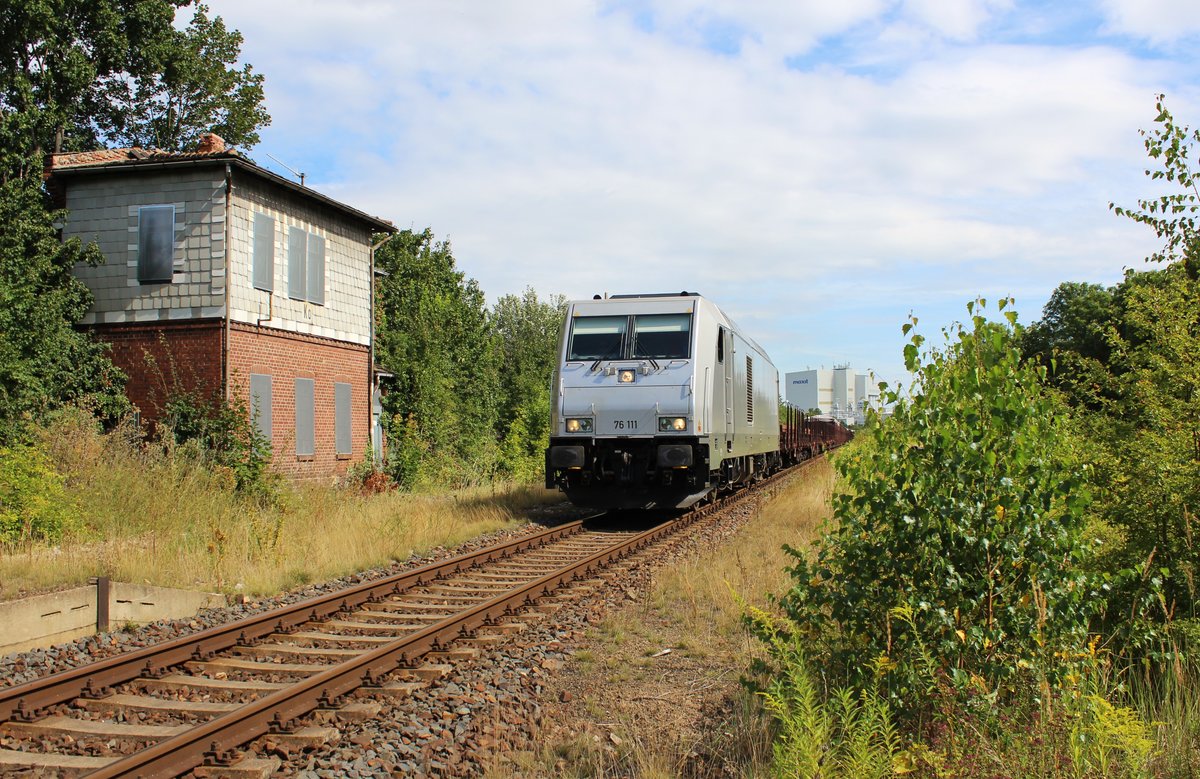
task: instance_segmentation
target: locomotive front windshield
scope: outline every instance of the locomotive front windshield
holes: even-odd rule
[[[613,359],[621,357],[628,320],[626,316],[596,316],[574,318],[572,335],[567,360]]]
[[[655,314],[634,316],[632,348],[631,358],[674,359],[687,359],[690,355],[690,314]]]
[[[624,359],[687,359],[690,355],[690,336],[691,314],[686,313],[610,316],[574,317],[567,357],[569,361]]]

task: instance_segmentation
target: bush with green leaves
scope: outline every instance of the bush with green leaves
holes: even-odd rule
[[[781,605],[814,654],[833,675],[862,689],[877,686],[900,711],[912,714],[927,710],[931,691],[949,690],[995,702],[1014,692],[1028,676],[1055,676],[1086,646],[1087,626],[1099,596],[1080,565],[1087,552],[1083,537],[1088,491],[1086,473],[1073,454],[1060,400],[1043,385],[1041,367],[1023,363],[1015,344],[1016,314],[1001,300],[1002,321],[989,321],[982,300],[968,305],[969,323],[945,330],[945,350],[922,349],[925,339],[914,331],[915,319],[906,324],[905,364],[914,377],[910,393],[886,392],[894,414],[861,434],[868,439],[835,460],[844,488],[833,500],[837,525],[823,532],[812,559],[794,549],[793,586],[781,599]]]
[[[178,391],[167,398],[161,423],[173,444],[186,444],[192,442],[217,465],[228,470],[238,491],[265,504],[272,504],[278,499],[280,476],[270,469],[272,445],[251,420],[247,406],[238,393],[233,400],[218,396],[206,398],[196,392]]]
[[[56,541],[67,530],[79,522],[78,510],[65,488],[65,479],[56,469],[49,456],[35,445],[15,444],[0,448],[0,544],[9,547],[33,542]]]

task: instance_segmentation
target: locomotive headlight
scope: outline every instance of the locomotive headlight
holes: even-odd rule
[[[687,419],[684,417],[660,417],[658,423],[659,432],[677,432],[686,431],[687,427]]]
[[[633,383],[635,378],[635,371],[630,369],[624,369],[618,372],[618,383]]]
[[[571,433],[588,433],[592,431],[593,425],[591,418],[568,418],[565,420],[566,432]]]

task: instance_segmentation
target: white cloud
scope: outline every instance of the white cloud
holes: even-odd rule
[[[698,289],[718,300],[746,325],[763,323],[762,340],[786,370],[805,342],[884,365],[897,349],[891,327],[873,345],[864,329],[825,325],[849,306],[859,320],[901,321],[906,310],[925,306],[957,317],[966,298],[1015,292],[1034,300],[1067,278],[1111,281],[1151,250],[1153,239],[1108,214],[1107,200],[1132,201],[1141,190],[1142,149],[1135,130],[1153,118],[1153,93],[1172,86],[1158,64],[1094,42],[1065,46],[969,45],[1008,4],[983,0],[945,4],[910,0],[900,7],[873,0],[801,5],[667,2],[652,5],[658,27],[649,34],[635,11],[561,3],[471,4],[212,3],[246,37],[245,57],[267,76],[269,107],[275,118],[261,148],[309,171],[318,189],[400,224],[451,236],[460,266],[493,297],[532,285],[542,293]],[[745,32],[738,56],[663,31],[711,23]],[[851,29],[855,35],[836,41],[852,70],[825,59],[788,70],[784,57]]]
[[[904,0],[904,10],[907,16],[942,35],[953,40],[966,41],[975,39],[980,28],[998,11],[1009,10],[1012,6],[1011,0]]]
[[[1105,15],[1108,28],[1113,32],[1143,38],[1155,43],[1172,43],[1200,34],[1200,4],[1192,0],[1101,0],[1100,5]]]

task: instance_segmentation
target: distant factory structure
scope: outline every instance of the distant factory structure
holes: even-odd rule
[[[830,369],[812,369],[785,374],[785,400],[804,410],[818,409],[821,413],[850,424],[864,424],[868,408],[881,409],[879,383],[873,372],[854,373],[848,365],[836,365]]]

